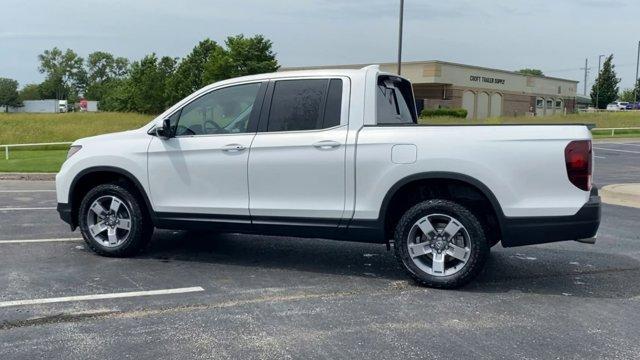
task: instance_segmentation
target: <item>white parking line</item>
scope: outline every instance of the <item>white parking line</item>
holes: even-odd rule
[[[123,298],[147,296],[160,295],[176,294],[205,291],[203,287],[189,287],[185,288],[180,288],[156,290],[115,293],[98,294],[51,298],[19,300],[0,302],[0,308],[5,307],[25,305],[33,305],[55,303],[93,300],[97,300]]]
[[[640,143],[622,143],[622,145],[633,146],[640,147]]]
[[[32,207],[28,208],[18,207],[6,207],[4,208],[0,207],[0,211],[17,211],[36,210],[56,210],[56,207]]]
[[[37,192],[54,192],[57,190],[0,190],[0,193],[20,193]]]
[[[607,148],[593,147],[593,149],[607,151],[623,152],[626,153],[640,154],[640,151],[623,150],[619,149],[611,149]]]
[[[607,157],[600,156],[596,156],[594,155],[595,158],[599,158],[604,159]]]
[[[55,242],[64,242],[79,241],[84,239],[82,238],[49,238],[47,239],[26,239],[4,240],[0,240],[0,244],[4,244],[25,243],[34,243]]]

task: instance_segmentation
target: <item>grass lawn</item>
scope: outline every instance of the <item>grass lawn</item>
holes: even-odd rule
[[[74,141],[80,138],[102,134],[139,128],[152,120],[153,116],[133,113],[117,113],[102,112],[98,113],[72,113],[52,114],[0,113],[0,144],[40,143],[47,142],[61,142]]]
[[[66,158],[67,150],[11,150],[9,160],[5,160],[4,152],[0,158],[0,172],[57,172]]]
[[[56,142],[70,142],[85,137],[139,128],[152,120],[153,116],[133,113],[116,113],[102,112],[99,113],[30,114],[22,113],[13,114],[0,113],[0,144],[10,144]],[[54,146],[49,148],[19,149],[10,149],[10,160],[4,160],[4,148],[0,148],[0,172],[57,172],[66,158],[67,146]]]

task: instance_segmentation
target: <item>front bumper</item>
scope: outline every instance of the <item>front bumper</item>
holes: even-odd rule
[[[601,201],[596,187],[592,188],[589,200],[574,216],[541,217],[505,218],[503,222],[502,243],[503,247],[512,247],[546,243],[570,240],[576,240],[589,243],[595,242],[595,237],[600,224],[601,214]]]
[[[57,210],[61,219],[65,222],[71,226],[72,231],[76,229],[77,225],[73,219],[72,209],[70,205],[71,204],[62,203],[58,203],[57,206]]]

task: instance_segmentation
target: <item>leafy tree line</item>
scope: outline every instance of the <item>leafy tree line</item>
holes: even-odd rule
[[[640,80],[639,78],[636,82],[636,83],[634,88],[626,89],[621,92],[619,97],[621,101],[632,102],[637,101],[635,100],[640,101]]]
[[[272,48],[272,42],[261,35],[250,37],[237,35],[228,37],[222,46],[209,38],[199,42],[188,55],[181,59],[165,56],[159,57],[154,53],[145,56],[139,60],[131,62],[123,57],[116,57],[110,53],[99,51],[89,54],[85,60],[71,49],[64,51],[56,48],[44,51],[39,57],[40,65],[38,70],[45,75],[45,80],[39,84],[26,84],[7,106],[15,105],[24,100],[45,99],[67,99],[73,103],[80,97],[100,101],[100,109],[107,111],[128,111],[154,114],[162,112],[168,107],[200,88],[211,83],[233,77],[276,71],[279,67]],[[0,88],[0,105],[4,105],[2,92]],[[0,79],[1,88],[4,80]]]

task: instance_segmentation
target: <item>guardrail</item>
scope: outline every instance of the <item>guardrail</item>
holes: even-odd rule
[[[614,136],[616,130],[636,130],[640,131],[640,127],[628,127],[626,128],[594,128],[590,130],[593,131],[611,131],[611,136]]]
[[[5,160],[9,160],[9,148],[20,147],[37,147],[42,146],[63,145],[70,145],[73,143],[71,142],[54,142],[50,143],[43,143],[21,144],[12,144],[0,145],[0,148],[4,147],[5,151]]]

